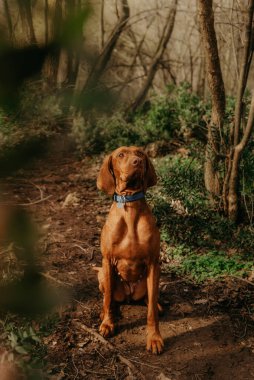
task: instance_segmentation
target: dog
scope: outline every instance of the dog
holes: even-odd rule
[[[145,200],[146,189],[155,185],[157,181],[155,170],[146,153],[140,148],[134,146],[128,147],[123,146],[115,150],[103,160],[97,180],[97,188],[113,196],[113,203],[111,207],[105,224],[102,229],[101,238],[102,267],[98,271],[99,290],[103,293],[103,307],[101,315],[102,322],[99,329],[102,336],[107,337],[113,334],[115,329],[115,319],[114,306],[115,302],[123,302],[127,300],[136,300],[146,299],[148,308],[147,321],[147,350],[155,354],[161,353],[164,345],[159,329],[158,312],[160,308],[158,301],[158,295],[160,268],[159,264],[160,242],[160,234],[151,211]]]

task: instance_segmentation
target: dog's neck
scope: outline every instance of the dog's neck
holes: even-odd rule
[[[136,193],[143,191],[144,193],[144,188],[143,181],[140,179],[135,182],[137,183],[132,183],[132,184],[125,181],[123,181],[119,178],[116,178],[115,183],[115,192],[117,195],[124,196],[131,196]]]

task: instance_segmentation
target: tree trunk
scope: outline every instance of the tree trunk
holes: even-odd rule
[[[101,31],[100,42],[100,46],[102,52],[104,45],[105,32],[104,19],[104,0],[101,0],[100,18],[100,27]]]
[[[239,202],[239,166],[243,150],[244,150],[250,138],[253,127],[254,119],[254,95],[253,93],[252,101],[246,128],[244,128],[244,109],[243,98],[247,83],[251,61],[253,56],[253,50],[252,46],[254,33],[252,28],[254,13],[254,0],[249,3],[245,32],[243,57],[241,67],[236,102],[234,127],[231,133],[231,148],[229,153],[229,157],[227,165],[227,173],[224,182],[223,195],[224,209],[228,216],[232,221],[236,222],[238,218]]]
[[[48,21],[49,11],[49,7],[48,0],[45,0],[44,16],[45,30],[45,44],[48,44],[49,38],[49,25]]]
[[[160,40],[155,54],[152,60],[149,70],[148,70],[146,79],[142,87],[138,93],[135,100],[127,110],[128,113],[134,113],[143,103],[152,84],[159,65],[160,61],[167,46],[173,31],[177,6],[177,0],[174,0],[172,6],[168,15],[167,19],[162,36]]]
[[[10,40],[11,44],[14,40],[14,33],[12,20],[10,11],[9,6],[7,0],[4,0],[4,9],[7,22],[9,35]]]
[[[124,29],[126,24],[128,21],[130,12],[128,2],[127,0],[121,0],[121,15],[107,42],[104,45],[103,51],[102,51],[97,60],[91,71],[81,92],[84,93],[88,90],[92,97],[94,92],[98,86],[98,82],[102,75],[112,55],[113,51],[120,36]],[[78,104],[78,112],[82,108],[82,104]]]
[[[32,11],[31,0],[17,0],[18,5],[20,13],[23,28],[23,32],[28,35],[28,39],[30,44],[36,44],[37,42],[34,29],[32,14]]]
[[[234,151],[229,181],[228,200],[228,216],[230,220],[236,222],[238,217],[239,201],[239,191],[238,187],[239,181],[239,166],[242,154],[250,139],[254,126],[254,94],[253,92],[251,105],[248,120],[247,125],[242,138],[240,142],[235,146]]]
[[[49,56],[45,64],[44,73],[48,83],[51,85],[55,86],[57,83],[58,74],[60,59],[61,51],[59,50],[59,51],[54,53],[54,55]],[[62,25],[63,14],[62,7],[62,0],[56,0],[55,5],[54,16],[52,22],[52,37],[57,36]]]
[[[208,127],[208,140],[206,148],[206,160],[204,170],[205,183],[206,189],[211,193],[212,197],[220,195],[221,190],[218,166],[221,154],[222,136],[222,130],[225,111],[225,92],[218,50],[216,34],[214,26],[213,1],[211,0],[198,0],[198,9],[200,26],[200,30],[204,46],[206,62],[206,66],[208,77],[208,83],[210,90],[212,102],[212,110],[211,121]]]
[[[244,41],[244,49],[242,63],[240,71],[239,85],[238,88],[236,100],[235,113],[234,133],[233,142],[235,147],[238,143],[240,138],[240,130],[242,114],[243,100],[244,92],[246,87],[249,70],[253,52],[253,47],[251,46],[253,42],[251,37],[252,35],[252,28],[254,5],[254,0],[251,0],[248,11],[248,18],[246,24],[245,36]]]

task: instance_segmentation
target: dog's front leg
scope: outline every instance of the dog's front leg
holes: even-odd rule
[[[99,330],[101,334],[105,337],[107,337],[113,334],[114,330],[114,324],[112,308],[113,298],[113,275],[112,266],[110,260],[107,258],[103,258],[102,265],[104,277],[104,288],[103,311],[103,319]]]
[[[148,303],[147,328],[147,350],[151,351],[155,354],[161,353],[164,345],[159,329],[158,312],[158,308],[157,304],[158,300],[158,294],[159,280],[160,268],[158,263],[150,263],[149,268],[147,279]]]

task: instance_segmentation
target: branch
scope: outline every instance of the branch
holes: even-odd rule
[[[166,48],[172,34],[174,26],[177,6],[177,0],[174,0],[172,7],[168,15],[164,28],[162,36],[159,42],[155,53],[148,71],[146,80],[138,94],[134,102],[128,107],[126,112],[135,112],[141,105],[145,99],[146,96],[155,76],[160,61]]]
[[[108,341],[105,339],[98,333],[96,331],[81,323],[80,323],[75,322],[76,326],[80,328],[82,330],[92,335],[98,340],[105,345],[110,349],[116,352],[116,354],[119,360],[129,368],[135,376],[135,379],[140,379],[145,380],[146,378],[136,366],[128,359],[116,351],[116,347]]]
[[[235,109],[234,137],[233,139],[234,147],[238,144],[240,136],[241,117],[242,115],[243,104],[242,102],[249,72],[250,65],[252,57],[252,48],[251,44],[252,40],[252,27],[254,7],[254,0],[251,0],[250,4],[248,8],[248,19],[246,25],[245,33],[244,48],[243,57],[240,72],[239,86],[238,87],[236,104]]]

